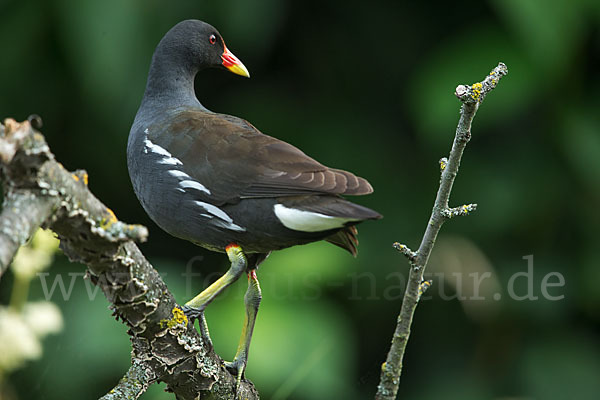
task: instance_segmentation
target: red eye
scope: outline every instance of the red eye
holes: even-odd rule
[[[213,33],[211,36],[210,34],[209,40],[210,44],[214,45],[216,42],[216,37]]]

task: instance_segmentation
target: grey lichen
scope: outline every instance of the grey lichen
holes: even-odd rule
[[[451,208],[447,208],[443,210],[442,211],[442,215],[447,218],[451,218],[457,216],[464,216],[469,215],[469,214],[477,209],[477,204],[471,203],[472,204],[468,204],[457,207]]]

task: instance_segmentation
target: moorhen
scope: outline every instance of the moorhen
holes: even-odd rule
[[[187,20],[177,24],[162,38],[153,55],[144,96],[130,131],[127,149],[128,169],[135,193],[150,218],[169,234],[213,251],[226,253],[231,263],[230,270],[185,305],[184,310],[191,322],[198,318],[203,339],[210,343],[203,310],[215,297],[244,273],[248,273],[249,285],[245,298],[246,318],[239,347],[233,361],[226,366],[236,371],[238,388],[245,368],[253,329],[261,295],[256,269],[271,251],[324,239],[356,255],[358,242],[356,224],[362,221],[381,218],[379,213],[343,199],[340,195],[364,195],[374,191],[366,180],[346,171],[326,167],[290,144],[264,134],[243,119],[210,111],[199,102],[194,92],[194,78],[199,71],[212,67],[223,68],[241,76],[250,77],[246,67],[228,49],[218,31],[209,24],[196,20]]]

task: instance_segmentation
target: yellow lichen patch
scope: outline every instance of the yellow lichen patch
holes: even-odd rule
[[[113,222],[117,222],[118,219],[117,218],[115,214],[110,208],[106,208],[107,211],[110,215],[110,221]]]
[[[114,223],[118,221],[117,217],[116,216],[112,210],[107,207],[106,209],[108,216],[109,214],[108,218],[102,218],[100,222],[101,227],[105,229],[107,228]]]
[[[479,99],[482,93],[483,85],[480,83],[476,83],[472,85],[471,88],[473,92],[471,95],[471,96],[474,100],[479,101]]]
[[[73,179],[78,182],[79,182],[81,179],[86,186],[88,185],[88,174],[84,172],[80,174],[82,175],[75,174],[71,174]]]
[[[173,319],[179,324],[186,324],[188,323],[188,319],[183,310],[177,307],[174,307],[172,311],[174,317]]]
[[[426,280],[421,283],[419,287],[419,292],[418,290],[419,297],[423,295],[426,290],[431,286],[431,282],[430,280]]]
[[[169,319],[164,319],[159,322],[161,328],[166,328],[170,329],[176,326],[181,325],[185,326],[188,322],[188,318],[180,308],[174,307],[172,310],[173,318]]]

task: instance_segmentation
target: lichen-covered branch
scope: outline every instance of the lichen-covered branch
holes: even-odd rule
[[[143,394],[149,385],[151,373],[140,362],[134,362],[123,378],[119,382],[117,385],[104,396],[99,399],[102,400],[115,400],[126,399],[130,400],[137,399]]]
[[[19,124],[8,118],[0,127],[0,162],[4,199],[0,222],[0,277],[6,269],[16,251],[39,226],[48,227],[58,234],[62,249],[69,259],[86,265],[92,282],[100,287],[111,304],[114,315],[128,326],[133,349],[132,356],[132,367],[116,387],[103,398],[108,399],[137,398],[152,383],[163,381],[178,399],[233,399],[237,380],[224,368],[223,361],[202,339],[183,313],[157,272],[144,257],[134,241],[144,241],[148,233],[146,227],[121,223],[111,210],[101,203],[87,188],[87,174],[83,171],[69,172],[55,160],[42,135],[33,129],[28,121]],[[238,394],[245,399],[259,399],[258,394],[250,381],[243,381]]]
[[[5,194],[2,211],[0,214],[0,278],[9,266],[16,251],[30,238],[40,225],[44,223],[52,213],[53,209],[57,206],[57,200],[53,198],[48,198],[38,197],[27,190],[22,190],[14,189]]]
[[[394,400],[398,390],[402,368],[402,362],[411,327],[413,317],[420,297],[430,284],[423,280],[425,268],[439,232],[445,220],[455,216],[466,215],[475,210],[477,204],[471,204],[453,208],[448,206],[451,190],[459,168],[462,155],[465,148],[471,137],[471,123],[479,106],[488,93],[495,88],[499,81],[508,71],[505,64],[499,63],[483,81],[470,85],[458,85],[455,94],[462,103],[460,117],[451,151],[448,158],[440,159],[441,178],[439,187],[431,215],[421,243],[418,250],[414,252],[404,245],[397,244],[393,245],[403,254],[408,257],[411,267],[407,285],[391,346],[386,360],[382,366],[380,380],[375,398],[379,400]]]

